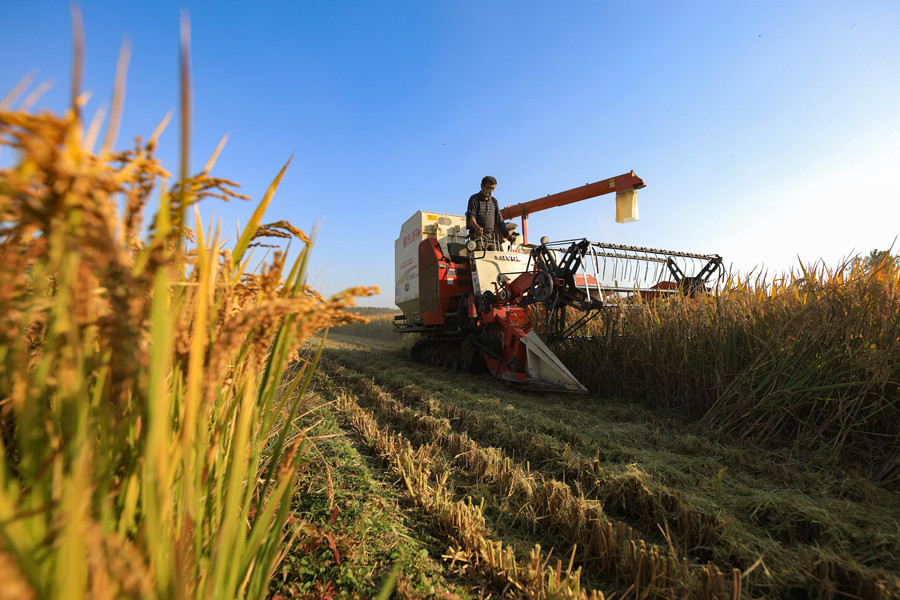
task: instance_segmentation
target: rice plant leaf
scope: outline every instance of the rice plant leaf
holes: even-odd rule
[[[148,140],[148,146],[153,147],[157,144],[160,136],[167,126],[173,116],[173,112],[169,110],[157,126],[153,132]]]
[[[78,119],[79,104],[78,100],[81,88],[83,75],[84,41],[84,32],[82,16],[80,9],[77,4],[73,2],[70,6],[70,11],[72,22],[73,46],[73,60],[70,95],[71,110],[75,112],[76,119]]]
[[[26,74],[0,102],[0,111],[5,111],[10,110],[16,101],[31,84],[34,78],[34,73],[33,71]]]
[[[305,372],[301,371],[296,377],[295,380],[291,385],[291,392],[297,388],[297,383],[302,381],[298,394],[302,396],[311,381],[316,367],[324,350],[327,338],[328,330],[324,330],[316,353]],[[294,402],[286,420],[287,426],[282,428],[272,451],[274,456],[278,456],[282,453],[290,426],[296,416],[296,412],[299,406],[299,402]],[[276,466],[273,461],[269,466],[262,488],[260,497],[265,497],[266,493],[275,473]]]
[[[44,81],[37,86],[22,102],[20,109],[24,112],[30,111],[33,107],[48,90],[52,87],[50,81]]]
[[[222,138],[213,153],[210,157],[203,169],[202,175],[208,175],[217,160],[227,141],[229,136],[226,133]]]
[[[270,202],[281,180],[293,159],[293,154],[269,186],[264,196],[251,217],[245,229],[242,233],[232,255],[233,269],[237,269],[241,262],[243,256],[255,235],[261,222],[262,217],[267,209]]]
[[[90,482],[92,459],[92,445],[84,443],[83,435],[71,442],[77,450],[71,467],[72,471],[63,478],[62,485],[63,491],[61,501],[63,513],[68,517],[63,525],[59,553],[56,563],[56,575],[53,582],[56,597],[84,597],[88,582],[87,565],[84,558],[87,554],[87,538],[92,520],[90,516],[90,502],[85,496],[85,490],[90,489]],[[79,421],[85,424],[87,410],[85,406],[79,408]],[[62,473],[63,455],[59,454],[56,458],[56,468]],[[79,426],[81,433],[87,429]]]
[[[391,597],[396,587],[396,583],[401,571],[401,566],[398,562],[394,566],[382,585],[376,598],[378,600],[389,600]]]
[[[170,570],[168,536],[161,534],[168,531],[168,484],[171,468],[168,447],[170,436],[169,392],[170,368],[174,347],[174,321],[169,317],[174,308],[170,306],[168,284],[168,269],[162,268],[156,273],[154,291],[151,307],[150,327],[152,344],[148,378],[148,418],[142,475],[142,495],[141,506],[145,528],[158,534],[148,536],[148,547],[151,562],[157,581],[157,590],[168,590],[171,574]]]
[[[124,102],[127,71],[131,48],[130,41],[125,38],[121,46],[117,63],[112,102],[110,118],[108,123],[105,137],[101,146],[100,153],[101,157],[105,157],[111,151],[116,139],[121,121],[122,113]]]

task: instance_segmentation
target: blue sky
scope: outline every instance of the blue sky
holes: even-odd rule
[[[495,175],[502,207],[634,170],[648,185],[639,194],[640,222],[616,225],[611,195],[531,215],[531,237],[577,238],[721,255],[735,270],[780,272],[820,258],[832,266],[845,257],[891,246],[900,231],[900,3],[891,0],[864,2],[747,0],[688,2],[469,0],[222,2],[81,2],[86,41],[84,89],[93,92],[87,114],[109,105],[118,51],[125,37],[132,43],[125,106],[117,147],[125,147],[134,136],[148,137],[168,111],[178,106],[178,37],[181,10],[190,14],[193,87],[192,167],[199,171],[224,134],[230,138],[213,174],[240,182],[243,191],[257,201],[290,155],[296,156],[267,213],[269,222],[284,219],[307,231],[320,224],[309,280],[326,295],[354,285],[379,285],[383,293],[361,304],[393,306],[393,249],[401,224],[418,210],[461,214],[484,174]],[[68,0],[4,1],[0,26],[0,97],[31,71],[38,82],[54,82],[35,108],[59,111],[66,105],[72,58]],[[246,223],[255,203],[208,202],[200,207],[205,220],[216,216],[233,238],[238,222]],[[177,172],[178,114],[162,137],[160,156],[171,172]]]

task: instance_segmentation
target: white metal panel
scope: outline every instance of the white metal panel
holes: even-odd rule
[[[464,216],[417,210],[401,227],[400,235],[395,242],[395,304],[413,321],[419,321],[418,311],[419,285],[418,244],[424,239],[437,236],[444,252],[448,250],[447,243],[464,243],[466,233]]]

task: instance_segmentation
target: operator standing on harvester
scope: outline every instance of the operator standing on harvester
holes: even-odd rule
[[[476,240],[480,244],[481,240],[485,240],[487,250],[494,250],[498,240],[498,236],[504,238],[510,242],[514,239],[502,219],[497,201],[493,194],[498,181],[492,176],[485,176],[481,183],[481,191],[470,196],[466,212],[466,222],[469,233],[469,239]]]

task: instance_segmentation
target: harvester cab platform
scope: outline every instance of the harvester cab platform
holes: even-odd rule
[[[504,219],[522,217],[522,235],[509,242],[467,239],[464,216],[419,210],[403,224],[395,246],[395,302],[402,312],[394,321],[397,332],[418,334],[422,337],[411,349],[414,360],[464,371],[486,369],[496,377],[533,388],[587,393],[587,389],[570,373],[547,344],[573,336],[612,302],[646,301],[672,294],[689,295],[708,292],[711,279],[722,276],[722,259],[716,256],[592,242],[585,239],[554,242],[542,237],[539,244],[528,244],[526,219],[530,213],[615,191],[618,203],[627,205],[616,209],[624,221],[637,219],[636,190],[644,186],[634,172],[501,210]]]

